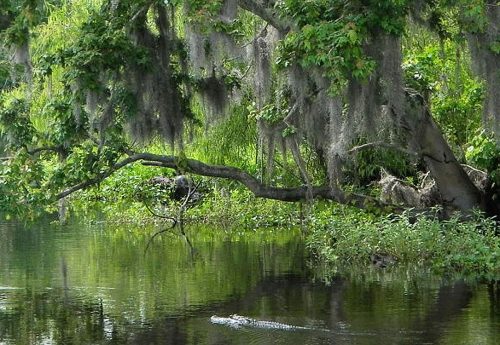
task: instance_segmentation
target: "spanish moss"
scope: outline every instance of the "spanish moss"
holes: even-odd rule
[[[496,41],[498,45],[498,37],[500,37],[500,6],[494,1],[489,1],[490,5],[486,9],[487,25],[485,31],[466,35],[473,59],[473,66],[476,73],[485,80],[487,93],[484,104],[483,115],[483,123],[486,128],[492,128],[498,142],[500,143],[500,57],[498,52],[494,52],[491,47]]]

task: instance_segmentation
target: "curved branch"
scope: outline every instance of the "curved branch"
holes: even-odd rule
[[[332,200],[342,204],[347,204],[364,209],[372,207],[382,208],[386,207],[390,207],[392,211],[403,211],[402,207],[387,204],[375,198],[364,195],[352,193],[346,193],[338,189],[334,189],[328,186],[313,186],[310,190],[305,186],[293,188],[281,188],[264,185],[257,179],[248,173],[238,168],[225,166],[210,165],[194,159],[187,159],[181,160],[175,156],[167,156],[148,153],[136,153],[124,159],[113,166],[106,172],[86,181],[80,183],[63,191],[56,196],[57,200],[63,198],[79,190],[85,189],[98,183],[110,176],[116,171],[126,166],[135,162],[140,161],[145,165],[178,169],[178,163],[181,162],[184,170],[202,176],[224,178],[235,180],[241,183],[252,192],[255,196],[264,198],[290,202],[306,200],[310,194],[314,198],[318,198]]]
[[[254,0],[239,0],[239,6],[243,9],[248,11],[259,17],[282,33],[287,33],[290,29],[290,25],[288,25],[268,8],[265,7]]]
[[[159,214],[153,211],[153,209],[145,202],[143,203],[146,208],[153,216],[164,219],[170,220],[175,223],[177,223],[177,220],[173,217]]]

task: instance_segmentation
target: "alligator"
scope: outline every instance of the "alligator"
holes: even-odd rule
[[[276,322],[259,320],[235,314],[233,314],[228,317],[220,317],[215,315],[210,318],[210,321],[215,324],[219,324],[227,326],[238,329],[240,328],[247,327],[267,329],[282,330],[318,330],[313,328],[297,326]]]

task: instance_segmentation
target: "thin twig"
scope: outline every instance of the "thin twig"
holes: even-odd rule
[[[153,210],[150,206],[145,203],[144,204],[145,206],[148,211],[154,216],[159,218],[166,219],[173,221],[175,223],[178,221],[173,217],[162,215],[155,212]]]
[[[195,251],[192,243],[187,235],[184,230],[183,223],[183,215],[187,204],[197,190],[201,183],[201,181],[193,187],[189,184],[188,194],[186,196],[183,202],[179,208],[178,218],[161,215],[155,212],[145,203],[144,204],[150,213],[155,216],[160,218],[172,220],[173,222],[170,228],[167,228],[159,231],[152,235],[148,242],[144,252],[144,256],[145,255],[153,240],[158,236],[163,233],[168,232],[175,228],[179,224],[180,231],[181,235],[185,238],[190,248],[191,252]]]
[[[349,154],[352,154],[364,149],[375,147],[380,147],[388,149],[390,149],[413,156],[419,156],[419,154],[413,151],[402,148],[394,145],[388,144],[384,142],[370,142],[372,143],[368,143],[353,147],[353,148],[348,151]]]
[[[179,225],[181,234],[183,235],[186,240],[187,243],[190,248],[192,255],[194,252],[194,248],[192,244],[192,243],[187,235],[184,230],[184,222],[183,217],[187,204],[194,194],[200,185],[201,181],[199,183],[194,186],[194,188],[192,187],[192,183],[188,183],[188,193],[186,196],[184,201],[179,209],[178,218]]]

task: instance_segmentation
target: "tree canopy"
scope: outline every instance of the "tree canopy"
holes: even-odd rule
[[[457,210],[467,213],[476,207],[493,215],[499,213],[500,153],[500,2],[493,0],[351,0],[213,0],[209,1],[191,0],[21,0],[0,2],[0,129],[4,154],[0,185],[0,204],[12,208],[53,202],[74,192],[100,183],[119,169],[138,161],[147,166],[172,168],[179,172],[238,180],[258,196],[288,201],[324,198],[365,208],[374,207],[395,210],[405,207],[425,208],[439,203],[447,214]],[[381,169],[406,182],[419,200],[382,198],[361,191],[380,176]],[[424,201],[416,179],[429,170],[435,197]],[[488,176],[480,186],[472,175],[483,169]]]

